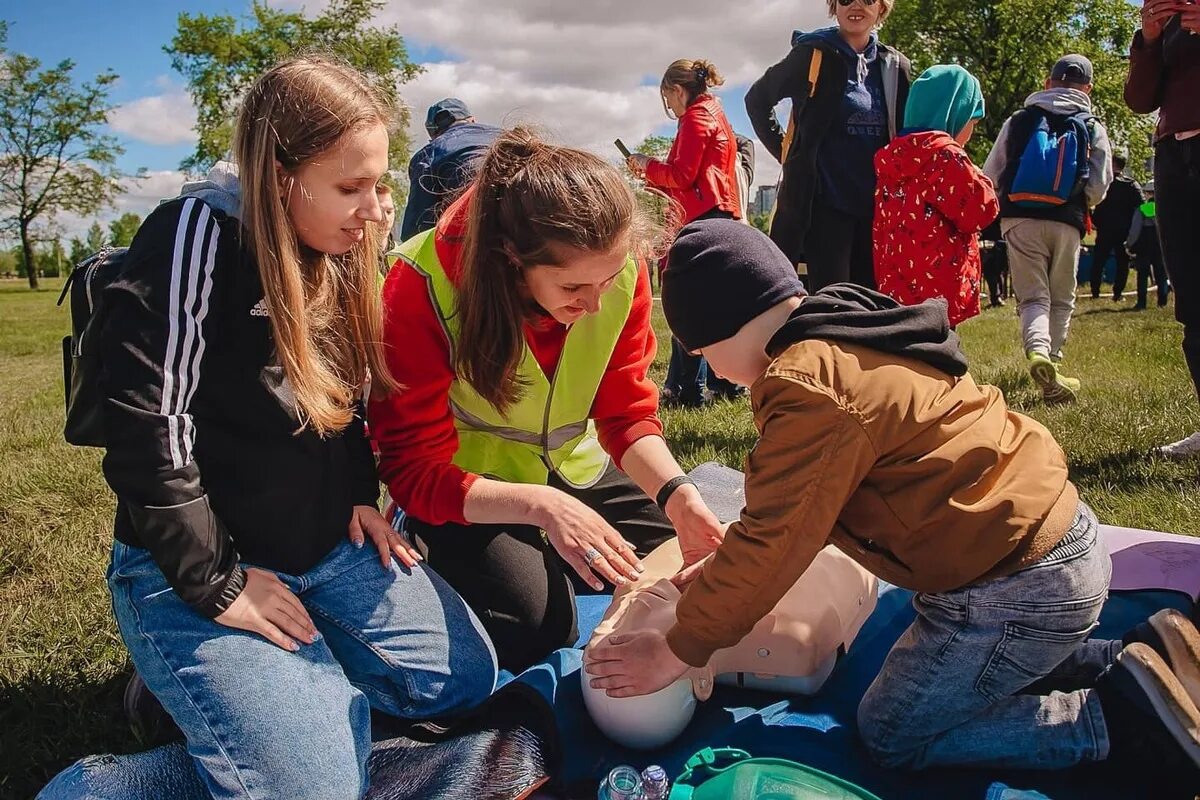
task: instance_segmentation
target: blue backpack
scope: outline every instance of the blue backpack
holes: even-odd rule
[[[1008,184],[1007,199],[1018,207],[1038,209],[1056,208],[1064,205],[1081,193],[1090,175],[1090,162],[1092,138],[1089,124],[1095,117],[1083,111],[1072,115],[1054,115],[1034,106],[1020,112],[1021,122],[1012,133],[1018,137],[1014,143],[1021,142],[1022,129],[1026,130],[1024,144]]]

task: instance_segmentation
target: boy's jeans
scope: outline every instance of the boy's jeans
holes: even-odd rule
[[[188,750],[214,798],[359,798],[367,787],[366,763],[370,750],[370,706],[400,717],[421,718],[463,711],[483,701],[493,690],[496,677],[495,655],[478,619],[454,591],[424,565],[410,571],[393,561],[385,570],[375,547],[356,548],[346,540],[310,571],[300,576],[275,573],[299,597],[321,634],[316,642],[293,653],[279,648],[259,635],[223,626],[198,614],[175,595],[147,551],[115,542],[108,578],[119,629],[142,678],[187,736]]]
[[[1086,689],[1040,695],[1019,693],[1043,677],[1073,685],[1087,684],[1117,657],[1121,642],[1084,642],[1097,621],[1112,576],[1109,555],[1098,538],[1098,524],[1092,510],[1082,503],[1065,538],[1038,563],[1017,573],[948,592],[915,596],[916,620],[895,645],[858,707],[859,732],[875,759],[887,767],[926,768],[937,764],[1050,769],[1107,758],[1109,742],[1097,695]]]

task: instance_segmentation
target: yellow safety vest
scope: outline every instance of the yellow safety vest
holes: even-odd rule
[[[452,462],[467,471],[510,482],[545,485],[551,469],[570,485],[583,488],[594,484],[608,467],[609,457],[600,446],[590,414],[593,400],[631,309],[637,278],[637,265],[629,258],[596,314],[589,314],[570,326],[553,378],[547,378],[526,343],[516,372],[524,387],[523,397],[502,415],[464,380],[455,377],[448,394],[460,444]],[[400,245],[399,256],[426,279],[432,304],[449,340],[451,365],[458,345],[457,291],[447,275],[435,249],[435,229],[419,234]]]

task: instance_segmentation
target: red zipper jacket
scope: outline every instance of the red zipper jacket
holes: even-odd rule
[[[698,96],[681,118],[673,145],[666,161],[651,159],[646,168],[646,180],[653,187],[663,190],[682,207],[684,224],[715,208],[732,213],[735,218],[741,218],[738,183],[736,171],[739,167],[736,138],[717,98],[707,93]]]
[[[394,501],[410,515],[429,524],[466,523],[463,510],[466,493],[478,477],[450,463],[458,448],[458,439],[447,397],[455,376],[450,361],[449,343],[431,301],[426,279],[401,259],[391,269],[383,291],[386,355],[390,371],[404,389],[383,399],[372,400],[369,407],[369,428],[380,454],[379,474]],[[652,298],[648,270],[642,262],[631,309],[590,410],[601,444],[619,466],[627,448],[645,435],[662,435],[663,428],[657,414],[659,392],[647,374],[657,346],[651,324]],[[437,253],[452,283],[459,280],[467,210],[472,190],[468,191],[444,212],[435,230]],[[547,317],[525,323],[525,340],[545,373],[552,376],[565,342],[567,327]]]
[[[997,217],[1000,208],[991,180],[970,160],[963,148],[944,132],[919,132],[899,137],[877,152],[875,159],[877,179],[876,204],[873,228],[875,277],[880,291],[909,306],[937,296],[947,299],[950,325],[955,325],[978,314],[981,264],[977,234]]]

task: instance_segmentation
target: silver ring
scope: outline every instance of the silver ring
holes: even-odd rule
[[[584,555],[585,563],[590,566],[596,561],[602,558],[602,554],[596,548],[592,547],[587,550]]]

